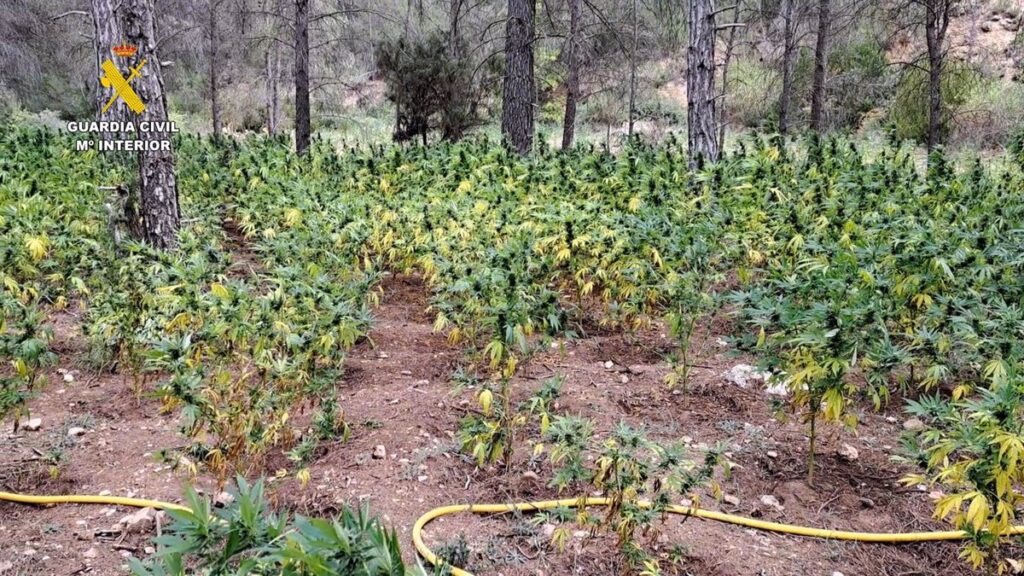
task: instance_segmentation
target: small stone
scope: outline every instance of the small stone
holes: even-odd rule
[[[589,532],[584,530],[576,530],[578,531],[574,531],[573,536],[576,538],[582,539],[587,537],[589,536]]]
[[[523,479],[532,480],[530,481],[539,482],[540,479],[536,472],[532,471],[527,471],[522,474]]]
[[[614,366],[614,362],[610,360],[606,361],[603,363],[605,369],[610,369]]]
[[[421,475],[417,477],[418,482],[423,483],[427,481],[428,480],[428,476],[426,475]]]
[[[781,512],[784,508],[780,501],[776,497],[772,495],[761,495],[760,500],[761,504],[767,506],[774,508]]]
[[[629,382],[629,377],[624,374],[620,376],[620,383],[623,384],[628,384]]]
[[[43,421],[39,418],[32,418],[27,421],[19,426],[23,429],[27,431],[36,431],[40,430]]]
[[[91,559],[95,559],[98,555],[98,551],[93,547],[91,547],[82,554],[84,558]]]
[[[831,574],[831,576],[844,576],[846,575],[842,572],[838,571],[833,571]]]
[[[151,546],[146,546],[144,549],[144,553],[148,555],[152,555],[156,552],[155,548]]]
[[[429,380],[423,379],[424,380],[419,380],[414,383],[413,385],[414,387],[425,386],[429,385]]]
[[[871,509],[875,507],[875,502],[871,498],[865,497],[860,497],[859,501],[862,507],[867,509]]]
[[[904,430],[911,431],[917,431],[921,430],[925,428],[925,424],[919,418],[913,417],[905,421],[904,421],[902,425]]]
[[[106,489],[103,490],[99,492],[99,496],[103,497],[112,495],[111,494],[111,491]]]
[[[891,423],[895,423],[898,421],[896,417],[892,416],[886,416],[885,418],[886,422]]]
[[[692,444],[693,440],[693,438],[689,436],[684,436],[680,438],[682,442],[687,445]]]
[[[34,549],[29,547],[30,548],[26,548],[23,552],[23,555],[28,556],[32,556],[36,554],[38,552]]]
[[[739,507],[741,503],[740,499],[736,495],[726,494],[722,498],[725,503],[735,507]]]
[[[837,454],[842,458],[848,461],[856,461],[859,457],[859,452],[854,446],[845,443],[837,450]]]
[[[540,526],[540,531],[545,537],[551,539],[556,529],[554,525],[549,523],[545,523]]]
[[[388,353],[380,352],[378,354],[378,358],[383,359],[388,359],[389,357]]]
[[[130,534],[147,532],[152,529],[156,518],[156,510],[148,507],[140,509],[132,514],[124,517],[118,523],[124,527],[124,532]]]
[[[778,452],[774,450],[769,450],[766,452],[766,456],[770,458],[774,459],[778,457]]]
[[[987,33],[992,31],[992,23],[988,21],[984,22],[980,25],[980,27],[981,31]]]
[[[378,445],[373,448],[372,457],[374,459],[384,459],[387,457],[387,453],[386,449],[384,445]]]
[[[409,370],[403,370],[399,373],[402,375],[407,376],[411,376],[412,374],[413,373]]]
[[[221,508],[229,506],[234,500],[234,496],[229,492],[223,491],[218,494],[214,498],[213,502],[215,506]]]
[[[69,428],[67,433],[68,437],[81,437],[86,433],[86,429],[78,426]]]

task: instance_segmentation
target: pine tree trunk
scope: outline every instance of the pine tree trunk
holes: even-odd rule
[[[950,0],[926,0],[925,5],[925,26],[927,50],[929,66],[929,108],[927,146],[930,151],[942,143],[944,138],[944,130],[942,114],[942,90],[941,81],[944,62],[944,42],[949,20]]]
[[[633,0],[632,7],[633,30],[632,31],[632,44],[630,56],[630,70],[628,124],[628,135],[632,136],[634,130],[635,114],[637,57],[639,25],[637,6],[637,0]]]
[[[277,86],[278,71],[277,66],[279,63],[279,52],[275,43],[265,52],[265,67],[266,87],[267,109],[267,129],[269,136],[276,134],[278,127],[278,118],[279,110]]]
[[[209,8],[209,21],[208,25],[209,31],[209,74],[212,128],[215,135],[220,135],[222,128],[218,96],[217,73],[218,68],[217,23],[216,11],[218,2],[211,0]]]
[[[310,141],[310,106],[309,63],[309,40],[308,35],[309,13],[309,0],[295,0],[296,9],[294,26],[295,32],[295,140],[297,153],[305,154],[308,149]]]
[[[827,59],[828,41],[831,25],[830,0],[819,0],[818,11],[818,21],[816,39],[814,70],[812,84],[810,125],[812,129],[821,132],[824,127],[824,108],[825,86],[827,67]]]
[[[780,134],[785,135],[789,128],[789,113],[792,97],[793,72],[796,48],[795,43],[794,8],[795,0],[784,0],[782,17],[783,21],[783,47],[782,76],[782,88],[779,101],[779,109],[778,130]]]
[[[459,22],[462,0],[450,0],[449,13],[449,34],[448,43],[449,57],[453,62],[458,61],[460,57],[459,42]]]
[[[688,125],[688,139],[690,162],[691,167],[699,167],[708,162],[716,162],[719,157],[715,126],[716,115],[715,72],[715,19],[712,0],[689,0],[689,40],[686,77],[687,81],[688,105],[687,115]]]
[[[570,12],[570,31],[567,46],[566,61],[567,59],[566,100],[563,124],[562,149],[572,148],[574,138],[577,107],[579,95],[579,37],[582,14],[582,0],[568,0]]]
[[[123,42],[135,46],[138,50],[133,57],[115,62],[121,70],[131,67],[139,69],[139,75],[129,84],[146,107],[141,114],[135,114],[118,100],[101,118],[136,122],[136,128],[142,122],[167,122],[167,110],[162,78],[160,60],[156,52],[156,29],[154,21],[152,0],[119,0],[115,6],[115,0],[91,0],[96,32],[95,40],[99,64],[112,57],[112,47]],[[169,150],[156,149],[138,152],[139,196],[142,240],[159,249],[171,249],[176,247],[180,216],[174,169],[173,153]],[[144,132],[137,129],[138,139],[148,141],[169,140],[170,135],[151,131]],[[101,108],[108,97],[101,96]]]
[[[724,150],[727,123],[724,117],[728,87],[728,73],[735,45],[735,39],[736,31],[739,26],[740,12],[739,5],[732,7],[733,13],[733,18],[726,44],[726,50],[722,67],[722,79],[721,100],[717,108],[717,115],[716,120],[719,132],[718,137],[718,142],[719,150]]]
[[[533,39],[534,35],[534,0],[508,0],[508,12],[506,24],[506,67],[503,86],[502,132],[505,143],[520,155],[528,154],[532,146],[534,127],[534,105],[535,97]]]

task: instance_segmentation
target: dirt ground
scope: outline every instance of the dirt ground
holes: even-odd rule
[[[946,529],[930,520],[932,505],[927,492],[895,484],[905,471],[891,461],[903,426],[899,399],[881,414],[862,406],[856,432],[828,429],[817,450],[820,468],[813,489],[805,483],[807,445],[800,423],[778,421],[769,396],[755,386],[744,389],[722,377],[731,366],[751,360],[733,355],[718,341],[726,327],[720,318],[702,331],[697,347],[704,350],[686,393],[672,393],[661,381],[668,369],[661,356],[670,344],[656,328],[632,336],[598,331],[533,357],[521,367],[515,386],[525,393],[555,374],[566,376],[557,411],[592,418],[600,434],[621,421],[646,427],[653,438],[704,444],[727,443],[735,471],[722,485],[733,505],[704,498],[705,507],[760,518],[828,528],[873,531]],[[329,514],[341,506],[365,502],[399,533],[408,561],[415,561],[409,532],[416,519],[430,508],[447,504],[545,499],[560,496],[546,485],[551,465],[522,455],[511,473],[498,466],[481,470],[459,452],[454,433],[475,392],[468,389],[455,394],[449,377],[463,358],[463,351],[432,332],[425,287],[415,278],[388,279],[369,340],[352,349],[337,393],[353,432],[347,443],[334,445],[310,467],[312,480],[303,490],[293,478],[269,482],[275,505],[304,514]],[[53,317],[60,364],[50,373],[50,383],[31,404],[32,416],[43,420],[39,431],[0,432],[0,490],[40,494],[109,494],[179,501],[186,475],[159,455],[186,443],[177,431],[177,414],[160,415],[155,399],[137,399],[119,374],[97,374],[88,368],[76,311],[63,311]],[[650,543],[661,554],[676,549],[680,563],[661,562],[665,574],[781,576],[786,575],[904,576],[966,573],[953,543],[893,546],[856,544],[783,536],[702,520],[670,517]],[[105,575],[126,573],[128,556],[146,557],[152,533],[107,537],[108,528],[131,510],[103,505],[68,505],[46,508],[0,502],[0,574]],[[510,576],[601,575],[618,573],[612,539],[578,532],[563,552],[556,552],[529,516],[477,517],[465,514],[437,520],[427,527],[427,542],[435,548],[465,536],[474,573]],[[858,451],[851,461],[836,453],[845,442]],[[266,464],[268,477],[286,461],[279,455]],[[782,505],[781,510],[760,503],[763,495],[774,495]],[[75,425],[86,429],[85,435],[71,440],[66,432]],[[56,451],[64,456],[56,471],[48,463]],[[382,460],[369,456],[379,444],[388,452]],[[210,494],[217,489],[209,478],[198,479]]]

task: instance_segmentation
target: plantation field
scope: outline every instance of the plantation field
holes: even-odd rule
[[[10,426],[0,441],[0,487],[24,493],[110,493],[181,501],[186,480],[215,495],[237,475],[264,477],[273,508],[322,517],[362,502],[396,531],[405,563],[416,562],[409,532],[417,517],[434,507],[451,503],[525,501],[601,493],[617,503],[605,511],[444,518],[427,527],[427,543],[479,574],[954,574],[1011,563],[1018,551],[1005,535],[1021,503],[1021,374],[1024,156],[1017,152],[957,171],[936,154],[922,174],[907,151],[894,146],[866,160],[853,145],[835,138],[790,146],[752,137],[718,165],[689,172],[681,144],[632,145],[615,156],[584,148],[519,159],[485,140],[422,148],[332,148],[321,142],[303,159],[290,154],[285,141],[178,138],[176,152],[184,220],[178,251],[163,254],[132,242],[105,205],[117,201],[106,185],[123,181],[130,169],[49,132],[19,129],[0,136],[0,261],[3,273],[0,412],[36,430]],[[145,559],[151,532],[110,529],[128,511],[106,507],[29,508],[0,504],[0,573],[121,573],[126,554]],[[796,524],[879,532],[966,528],[967,542],[884,546],[801,539],[693,519],[659,519],[658,506],[686,500],[707,508]]]

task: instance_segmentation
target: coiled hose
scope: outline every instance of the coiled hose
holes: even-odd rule
[[[666,510],[667,513],[696,517],[771,532],[824,539],[893,544],[917,542],[960,540],[969,537],[965,531],[944,531],[897,533],[874,533],[823,529],[766,521],[708,510],[671,504]],[[417,552],[432,565],[438,566],[445,565],[445,561],[436,555],[423,541],[423,531],[427,524],[440,517],[464,512],[479,514],[496,514],[514,512],[532,512],[564,507],[571,508],[609,505],[608,498],[583,498],[497,504],[472,504],[452,505],[435,508],[422,515],[415,523],[412,532],[412,539]],[[189,511],[187,507],[177,504],[155,500],[111,496],[75,495],[39,496],[0,492],[0,500],[29,504],[46,505],[71,503],[88,504],[103,504],[142,508],[169,509]],[[447,566],[452,576],[474,576],[470,572],[454,566]],[[1014,526],[1006,535],[1024,535],[1024,526]],[[649,506],[650,502],[640,502],[640,506]]]

